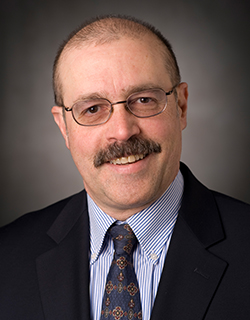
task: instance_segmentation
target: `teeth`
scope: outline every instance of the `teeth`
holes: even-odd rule
[[[122,157],[121,160],[121,164],[126,164],[128,162],[128,158],[124,157]]]
[[[135,156],[132,155],[128,157],[128,162],[131,163],[135,162],[136,160]]]
[[[115,159],[110,161],[111,164],[116,164],[114,165],[120,164],[118,165],[124,164],[133,163],[139,160],[144,158],[144,155],[142,154],[138,154],[140,155],[131,155],[127,157],[123,157]]]

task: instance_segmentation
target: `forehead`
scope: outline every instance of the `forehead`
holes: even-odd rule
[[[67,50],[62,57],[60,68],[60,75],[62,86],[64,99],[69,103],[75,99],[79,95],[95,92],[102,92],[110,95],[109,99],[120,92],[128,90],[134,86],[146,86],[150,84],[162,87],[171,85],[170,79],[166,67],[164,52],[163,50],[153,37],[146,36],[140,40],[125,38],[99,45],[91,44],[85,44],[80,47]]]

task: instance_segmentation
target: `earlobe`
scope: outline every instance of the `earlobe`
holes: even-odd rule
[[[187,83],[183,82],[178,86],[178,99],[179,113],[181,122],[182,130],[186,128],[187,124],[187,110],[188,92],[188,87]]]
[[[69,145],[68,136],[66,122],[63,115],[63,111],[62,107],[56,106],[55,106],[51,109],[52,115],[53,113],[54,120],[58,126],[62,134],[66,145],[68,149],[69,147]]]

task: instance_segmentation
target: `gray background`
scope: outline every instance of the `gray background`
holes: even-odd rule
[[[183,81],[188,81],[190,94],[189,105],[188,128],[184,131],[183,152],[182,160],[188,164],[198,178],[211,188],[238,198],[250,203],[250,173],[249,169],[250,111],[249,103],[250,37],[249,1],[207,1],[177,1],[95,0],[91,1],[57,0],[42,1],[36,0],[1,0],[1,87],[0,137],[1,141],[1,182],[0,225],[5,224],[22,214],[45,206],[82,189],[82,182],[58,129],[53,121],[50,109],[53,105],[53,95],[51,85],[51,72],[53,60],[59,44],[68,34],[84,20],[99,14],[116,13],[132,15],[154,24],[172,43],[179,62]]]

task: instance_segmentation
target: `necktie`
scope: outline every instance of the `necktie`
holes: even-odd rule
[[[142,319],[140,296],[138,284],[133,266],[133,250],[137,242],[137,240],[132,230],[128,224],[124,224],[122,225],[113,225],[108,231],[112,237],[115,249],[114,256],[107,278],[103,300],[101,316],[101,320],[106,320],[133,319]]]

